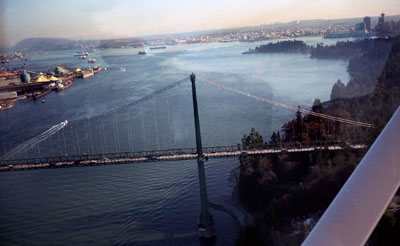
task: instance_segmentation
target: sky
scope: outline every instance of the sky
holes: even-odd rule
[[[387,15],[400,15],[400,0],[394,0],[0,0],[0,43],[15,43],[23,39],[31,37],[51,37],[77,39],[95,39],[131,37],[148,35],[185,32],[255,25],[313,19],[332,19],[371,16],[378,16],[382,11]]]

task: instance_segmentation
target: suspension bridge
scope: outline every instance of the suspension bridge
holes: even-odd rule
[[[48,168],[80,167],[87,166],[125,164],[146,162],[167,161],[190,160],[197,158],[197,148],[182,148],[180,149],[160,150],[101,154],[88,154],[73,156],[42,157],[26,159],[13,159],[3,160],[0,167],[0,171],[17,171],[37,169]],[[268,154],[289,153],[309,152],[325,150],[333,151],[348,148],[355,150],[365,149],[368,146],[362,143],[354,144],[344,147],[342,142],[330,142],[328,146],[322,142],[314,143],[311,145],[301,147],[294,144],[283,147],[271,146],[265,145],[265,146],[252,149],[241,149],[237,146],[229,146],[209,147],[203,148],[203,155],[206,159],[211,158],[225,158],[238,156]]]
[[[215,146],[203,148],[200,130],[199,108],[197,103],[196,82],[196,76],[191,74],[189,78],[183,79],[128,104],[100,115],[85,119],[70,122],[66,120],[50,128],[37,136],[13,145],[3,146],[3,155],[0,161],[0,171],[25,170],[48,168],[76,167],[136,163],[141,162],[171,161],[197,159],[199,180],[201,209],[198,225],[200,239],[209,240],[215,240],[216,234],[213,216],[209,212],[204,161],[210,158],[218,158],[251,155],[286,153],[310,152],[323,150],[332,151],[348,148],[355,150],[367,148],[362,142],[347,144],[344,148],[342,142],[309,143],[305,146],[299,144],[279,146],[271,146],[265,143],[260,145],[256,148],[248,148],[248,146]],[[171,132],[171,122],[169,102],[157,107],[165,107],[161,110],[166,112],[166,117],[158,122],[156,113],[155,98],[188,81],[190,77],[191,83],[195,132],[196,148],[183,147],[163,150],[161,148],[160,135]],[[285,109],[312,115],[327,120],[360,127],[369,128],[374,127],[370,124],[333,116],[302,109],[258,96],[200,77],[199,80],[205,84],[260,102]],[[152,115],[154,129],[150,131],[151,137],[146,130],[143,109],[143,104],[151,100],[152,104],[150,112],[145,115]],[[151,142],[146,141],[147,137],[156,140]],[[171,146],[168,142],[163,146]],[[136,105],[137,111],[132,110]],[[157,146],[156,151],[151,148]],[[138,141],[141,137],[142,141]]]
[[[185,78],[114,110],[86,119],[70,122],[66,120],[54,126],[35,137],[25,140],[18,144],[11,144],[3,146],[3,154],[0,160],[0,171],[23,170],[60,167],[76,167],[81,166],[132,163],[142,162],[184,160],[197,158],[197,148],[187,148],[183,147],[170,149],[161,149],[159,139],[160,134],[158,123],[154,120],[154,129],[150,132],[156,137],[152,147],[146,140],[146,131],[144,125],[142,104],[148,101],[152,101],[154,110],[154,98],[188,81],[189,78]],[[303,152],[320,150],[324,148],[331,150],[341,150],[343,142],[331,141],[326,146],[320,142],[311,143],[301,146],[295,144],[278,147],[266,144],[256,149],[244,149],[239,146],[212,146],[203,149],[204,157],[209,158],[219,158],[245,155],[268,154],[287,152]],[[208,85],[254,100],[288,110],[297,111],[320,118],[364,128],[372,128],[372,124],[342,118],[311,111],[250,94],[204,78],[199,76],[198,80]],[[139,106],[136,115],[141,117],[134,125],[141,125],[141,129],[135,132],[132,123],[133,119],[131,109],[135,106]],[[368,147],[361,141],[352,143],[349,147],[355,149],[359,149]],[[140,148],[135,147],[136,134],[141,136],[142,142]],[[166,111],[169,122],[169,111],[167,107]],[[121,145],[126,145],[124,149]]]

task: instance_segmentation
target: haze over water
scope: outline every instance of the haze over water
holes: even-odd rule
[[[197,165],[195,161],[170,162],[19,172],[1,173],[0,206],[0,238],[9,245],[28,244],[33,245],[37,242],[46,242],[50,245],[92,244],[101,245],[200,245],[197,236],[197,219],[200,208],[197,175]],[[86,80],[76,80],[73,86],[59,93],[52,93],[44,97],[45,102],[27,100],[19,101],[14,108],[0,112],[0,142],[5,146],[32,137],[65,120],[71,122],[92,117],[122,106],[186,77],[193,71],[197,75],[252,94],[295,106],[310,107],[316,97],[324,101],[329,99],[332,85],[339,79],[347,83],[350,77],[346,69],[348,60],[319,60],[309,58],[309,54],[273,54],[241,55],[242,52],[266,42],[250,43],[218,43],[170,46],[164,50],[152,50],[145,56],[136,55],[139,50],[130,48],[99,50],[89,56],[96,58],[98,64],[107,69]],[[284,123],[294,116],[294,112],[276,108],[198,82],[197,86],[203,146],[237,145],[244,134],[254,127],[266,139]],[[179,87],[131,109],[134,143],[133,150],[156,149],[168,149],[180,147],[195,147],[190,81]],[[207,182],[210,200],[219,202],[230,196],[233,185],[229,180],[231,170],[238,166],[237,158],[211,160],[206,163]],[[74,51],[64,51],[45,52],[32,57],[32,70],[50,67],[57,63],[87,66],[86,62],[73,57]],[[216,245],[232,245],[238,231],[230,215],[211,209],[215,216],[218,236]],[[320,42],[337,42],[317,37],[297,38],[311,45]],[[109,123],[108,152],[118,151],[113,142],[111,123]],[[130,150],[125,139],[121,136],[120,150]],[[125,122],[125,113],[116,115],[118,122]],[[101,151],[100,143],[95,144],[94,149]],[[40,146],[45,152],[47,144]],[[16,67],[22,64],[9,64]],[[86,128],[82,127],[82,135]]]

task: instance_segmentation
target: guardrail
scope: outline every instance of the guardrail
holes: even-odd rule
[[[71,167],[100,165],[133,163],[142,162],[169,161],[196,159],[197,155],[197,148],[183,148],[181,149],[159,150],[132,152],[97,154],[86,154],[70,156],[44,157],[36,158],[16,159],[0,160],[0,171],[25,170],[44,168]],[[331,151],[344,149],[343,145],[338,144],[332,145],[320,144],[322,145],[305,146],[307,147],[299,146],[281,147],[268,145],[260,146],[257,148],[243,148],[239,145],[235,146],[227,146],[207,147],[203,148],[203,154],[206,159],[211,158],[220,158],[244,155],[274,154],[279,153],[286,153],[303,152],[318,151],[326,149]],[[347,145],[353,149],[363,149],[369,147],[364,144]]]

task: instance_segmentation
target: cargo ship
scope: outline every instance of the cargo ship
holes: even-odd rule
[[[89,70],[91,71],[82,71],[82,78],[85,79],[89,78],[93,76],[94,76],[94,74],[93,70]]]
[[[151,50],[160,49],[165,49],[168,47],[164,46],[156,46],[154,47],[150,47]]]

